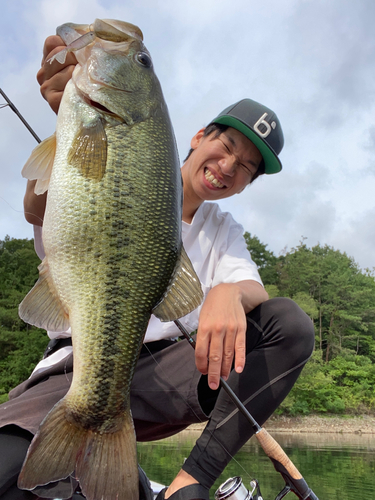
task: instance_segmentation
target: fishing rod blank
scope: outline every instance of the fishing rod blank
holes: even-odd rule
[[[32,128],[27,122],[15,106],[10,100],[7,96],[2,90],[0,87],[0,93],[6,101],[9,106],[12,110],[18,117],[20,119],[37,141],[40,144],[41,140],[37,135]]]

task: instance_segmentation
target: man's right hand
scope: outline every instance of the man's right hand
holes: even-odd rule
[[[65,47],[63,40],[59,36],[55,35],[47,38],[44,45],[42,64],[41,68],[37,74],[37,78],[42,96],[46,99],[53,111],[57,114],[65,86],[71,77],[77,61],[75,57],[72,53],[68,53],[65,63],[61,64],[55,60],[51,63],[49,61],[50,58]]]

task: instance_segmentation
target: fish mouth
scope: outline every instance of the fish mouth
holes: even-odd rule
[[[120,116],[118,115],[102,104],[92,99],[86,94],[81,91],[79,91],[80,95],[82,99],[85,103],[101,112],[105,113],[113,117],[119,118],[120,120]]]

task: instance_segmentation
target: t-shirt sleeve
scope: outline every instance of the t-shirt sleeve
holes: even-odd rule
[[[221,245],[212,285],[214,286],[220,283],[233,283],[245,280],[253,280],[258,282],[263,285],[256,265],[252,259],[243,235],[243,227],[228,216],[222,228],[223,231],[227,231],[227,237],[222,239],[223,243]]]
[[[35,225],[33,226],[34,230],[34,246],[36,253],[41,260],[43,260],[45,256],[45,255],[42,238],[42,227],[40,226]]]

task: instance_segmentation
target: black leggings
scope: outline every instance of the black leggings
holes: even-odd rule
[[[314,347],[314,329],[311,319],[290,299],[274,299],[266,302],[247,315],[247,352],[245,368],[242,375],[232,371],[228,379],[228,383],[256,421],[261,425],[271,416],[290,391],[307,361],[311,355]],[[249,439],[254,433],[253,427],[237,408],[225,391],[221,390],[215,403],[211,417],[204,431],[198,440],[182,468],[203,485],[210,488],[222,472],[230,460]],[[204,390],[209,393],[207,383]]]
[[[27,491],[19,490],[16,485],[17,479],[28,448],[33,436],[30,432],[24,430],[16,426],[10,425],[0,429],[0,496],[2,500],[30,500],[36,497],[31,493]]]
[[[132,408],[138,440],[142,441],[160,438],[177,432],[196,420],[196,410],[192,416],[186,415],[194,405],[194,397],[198,396],[199,419],[208,419],[208,423],[182,468],[209,489],[230,460],[255,432],[237,408],[223,390],[213,391],[207,386],[207,377],[184,369],[183,363],[191,367],[194,355],[190,346],[178,341],[174,346],[167,342],[167,346],[151,353],[158,363],[156,372],[149,358],[151,354],[143,353],[138,363],[132,390]],[[244,371],[240,375],[233,371],[228,379],[228,383],[261,426],[280,404],[290,391],[313,350],[314,342],[314,329],[311,319],[290,299],[278,298],[263,303],[247,315],[247,357]],[[33,494],[16,489],[16,481],[32,434],[15,426],[7,426],[0,429],[0,500],[24,500],[36,498]],[[167,370],[161,366],[163,359],[166,367],[178,364],[196,388],[191,399],[186,399],[186,412],[182,399],[173,405],[166,402],[176,396],[176,391],[168,390],[168,376],[174,380],[173,390],[179,387],[172,375],[165,373],[162,382],[160,374]],[[157,379],[160,392],[147,399],[149,391],[145,391],[145,379],[151,380]],[[161,413],[169,407],[173,408],[173,416]],[[182,411],[175,423],[170,420],[176,414],[176,410]],[[146,368],[151,366],[153,371],[147,372]],[[161,394],[167,399],[161,400]],[[171,354],[166,354],[169,348]]]

